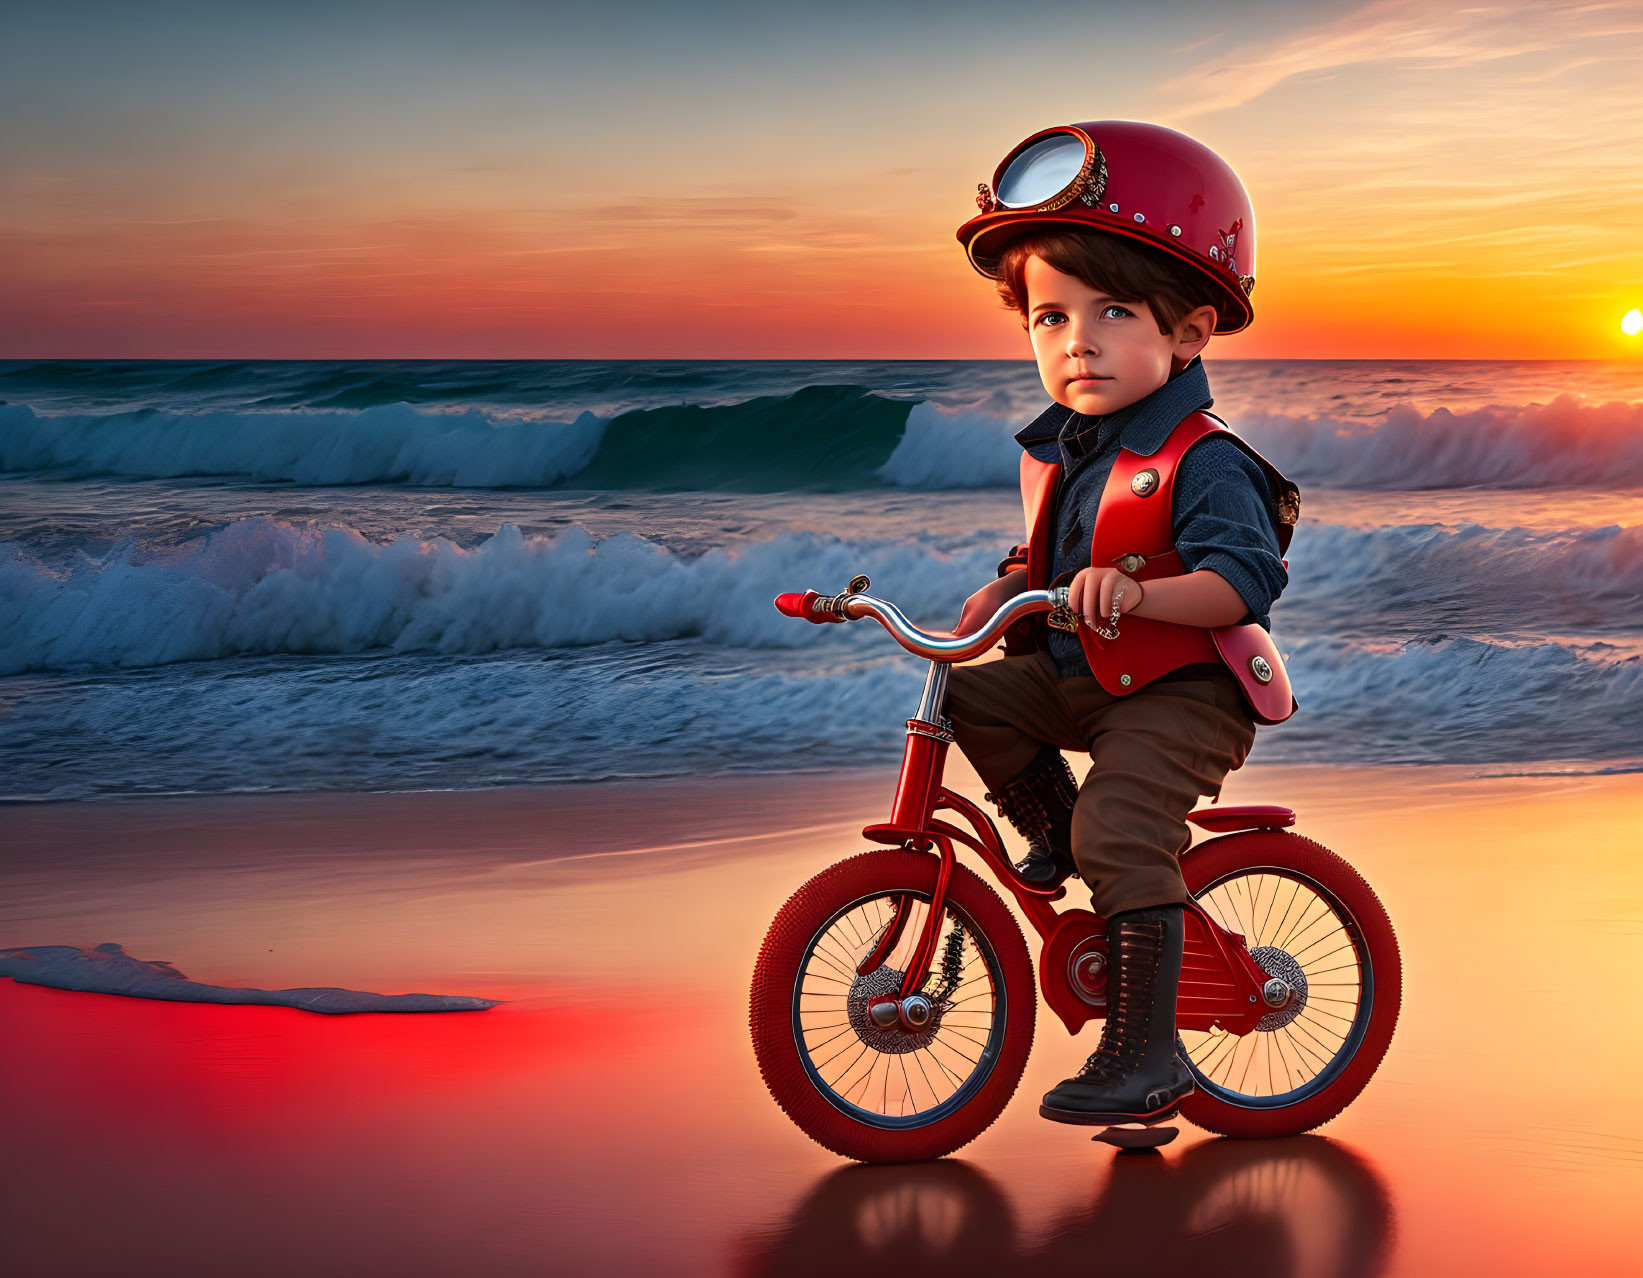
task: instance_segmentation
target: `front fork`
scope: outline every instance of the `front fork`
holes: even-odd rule
[[[871,1001],[906,1005],[927,982],[938,939],[946,894],[956,856],[954,842],[971,847],[991,865],[1041,936],[1048,936],[1058,915],[1048,903],[1065,895],[1064,887],[1041,888],[1023,881],[1008,860],[994,826],[978,806],[941,785],[947,749],[954,741],[950,723],[942,714],[951,666],[932,660],[917,715],[907,721],[906,744],[890,822],[866,826],[862,834],[870,841],[922,850],[935,846],[941,859],[927,917],[902,982],[899,996],[884,995]],[[893,917],[876,946],[857,967],[858,976],[876,970],[901,940],[913,910],[913,899],[907,895],[898,899]],[[933,816],[938,810],[949,810],[966,819],[970,832]]]

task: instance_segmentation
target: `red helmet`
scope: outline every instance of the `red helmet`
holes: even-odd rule
[[[1206,146],[1172,129],[1136,121],[1099,121],[1051,127],[1028,137],[1008,153],[995,172],[992,186],[978,185],[979,213],[956,231],[975,269],[990,278],[998,278],[998,260],[1009,241],[1027,232],[1068,225],[1090,228],[1144,242],[1190,265],[1214,284],[1227,303],[1218,307],[1217,334],[1238,332],[1252,323],[1256,228],[1249,196],[1233,169]]]

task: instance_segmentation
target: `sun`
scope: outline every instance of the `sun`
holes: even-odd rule
[[[1633,308],[1624,315],[1621,321],[1621,329],[1626,335],[1631,336],[1643,331],[1643,309]]]

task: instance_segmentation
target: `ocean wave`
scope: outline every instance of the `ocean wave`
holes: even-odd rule
[[[1335,639],[1316,639],[1297,644],[1285,658],[1302,712],[1270,731],[1260,758],[1283,762],[1477,763],[1570,758],[1633,758],[1643,751],[1643,658],[1603,643],[1503,643],[1439,634],[1402,644],[1359,644]]]
[[[479,412],[418,411],[402,404],[349,412],[219,412],[184,414],[145,411],[104,416],[80,415],[38,416],[26,405],[0,406],[0,471],[49,472],[71,478],[98,475],[150,478],[229,476],[312,485],[381,484],[476,487],[548,486],[585,467],[598,450],[606,423],[588,413],[567,424],[489,417]]]
[[[741,648],[795,648],[815,641],[819,633],[776,614],[769,601],[782,590],[837,589],[859,570],[910,615],[949,625],[966,595],[991,580],[1006,536],[984,532],[960,541],[849,539],[821,531],[794,532],[687,553],[626,532],[600,539],[577,525],[552,536],[525,536],[511,523],[472,548],[405,535],[380,543],[342,525],[303,526],[256,516],[177,544],[157,545],[129,537],[102,553],[54,551],[49,559],[17,542],[0,551],[0,674],[84,666],[140,666],[250,654],[350,654],[381,648],[475,653],[514,647],[558,648],[621,640],[643,642],[695,636]],[[1279,641],[1323,635],[1404,639],[1438,629],[1490,635],[1568,631],[1613,636],[1643,622],[1643,527],[1608,527],[1544,534],[1519,528],[1425,525],[1368,528],[1305,524],[1291,549],[1291,580],[1272,613]]]
[[[1587,404],[1572,395],[1560,395],[1550,403],[1491,407],[1458,414],[1442,408],[1426,413],[1402,404],[1369,421],[1321,415],[1289,416],[1248,412],[1228,417],[1228,425],[1296,482],[1329,488],[1434,489],[1474,486],[1509,488],[1643,485],[1643,403]],[[1019,448],[1012,440],[1024,420],[921,403],[910,415],[900,443],[880,473],[891,482],[914,488],[1014,487],[1018,481]]]
[[[1021,450],[1012,437],[1025,423],[977,409],[951,408],[923,401],[912,408],[896,448],[876,473],[889,483],[908,488],[932,490],[1001,487],[1017,487]]]
[[[0,405],[0,471],[50,473],[67,479],[103,475],[139,478],[218,476],[313,485],[395,484],[489,488],[546,487],[570,481],[576,488],[723,491],[838,491],[883,485],[875,471],[890,457],[901,435],[911,406],[855,386],[812,386],[791,394],[711,407],[688,404],[628,411],[606,421],[585,411],[570,422],[539,420],[493,412],[416,409],[402,403],[351,411],[167,413],[147,410],[109,415],[38,415],[27,405]]]
[[[1299,620],[1311,633],[1331,630],[1388,635],[1411,628],[1461,627],[1474,630],[1531,629],[1542,632],[1561,624],[1607,631],[1643,624],[1643,526],[1608,526],[1548,533],[1524,529],[1424,524],[1369,528],[1302,522],[1290,551],[1291,579],[1279,602],[1280,627]]]
[[[949,555],[917,542],[853,541],[819,533],[792,533],[686,557],[629,532],[599,540],[578,525],[551,537],[526,537],[511,523],[471,550],[445,540],[403,536],[380,545],[345,527],[301,527],[268,518],[242,519],[180,546],[152,549],[129,539],[102,556],[75,554],[65,562],[43,563],[14,544],[0,566],[0,674],[88,666],[145,666],[246,654],[348,654],[380,648],[475,653],[515,647],[565,647],[617,640],[652,641],[699,635],[715,643],[746,647],[792,647],[817,640],[816,629],[777,614],[770,601],[783,590],[840,589],[856,572],[866,572],[910,614],[952,620],[965,596],[993,577],[998,550],[990,544]]]
[[[1023,420],[994,406],[964,408],[891,397],[861,385],[816,385],[736,402],[639,408],[607,419],[585,411],[568,422],[527,419],[501,412],[423,410],[399,403],[349,411],[235,412],[38,415],[27,405],[0,405],[0,471],[152,478],[211,475],[316,485],[391,484],[493,488],[566,485],[595,490],[838,491],[887,486],[932,490],[1015,486],[1020,453],[1012,438]],[[1643,485],[1643,403],[1590,404],[1564,394],[1548,404],[1492,407],[1459,414],[1441,408],[1426,414],[1402,404],[1371,420],[1244,413],[1229,421],[1235,430],[1303,486],[1396,489]]]
[[[883,643],[867,653],[828,641],[829,628],[797,626],[811,650],[729,652],[683,638],[644,647],[609,645],[572,652],[243,658],[184,669],[173,666],[75,676],[39,675],[0,719],[0,770],[10,797],[70,798],[98,794],[291,789],[391,790],[471,787],[737,771],[770,773],[882,765],[887,786],[922,684],[923,663]],[[1313,640],[1293,646],[1288,664],[1302,708],[1292,720],[1258,733],[1253,762],[1516,764],[1558,759],[1633,760],[1643,753],[1643,661],[1597,645],[1511,644],[1438,637],[1399,646]]]
[[[340,657],[246,657],[196,666],[24,677],[29,689],[0,715],[0,795],[63,799],[109,794],[289,790],[367,791],[466,788],[735,771],[772,773],[846,767],[892,758],[923,685],[923,664],[904,653],[853,655],[821,628],[787,620],[814,645],[811,653],[727,652],[687,640],[542,653],[518,650],[480,655],[374,654]]]
[[[1424,413],[1402,404],[1370,422],[1315,416],[1244,415],[1229,423],[1297,482],[1344,488],[1423,489],[1475,486],[1510,488],[1643,485],[1643,403],[1590,404],[1566,393],[1545,404],[1494,406],[1457,414],[1443,408]]]

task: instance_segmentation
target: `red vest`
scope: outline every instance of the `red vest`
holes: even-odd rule
[[[1181,421],[1156,453],[1146,456],[1121,448],[1100,499],[1091,543],[1091,565],[1115,565],[1139,583],[1185,572],[1173,540],[1173,486],[1181,459],[1192,446],[1214,434],[1233,440],[1261,465],[1278,496],[1280,553],[1287,551],[1299,506],[1298,488],[1256,451],[1208,413],[1196,412]],[[1182,666],[1200,662],[1223,662],[1236,676],[1257,722],[1280,723],[1297,709],[1282,660],[1266,629],[1255,623],[1210,629],[1130,615],[1121,617],[1118,639],[1104,641],[1085,625],[1077,631],[1092,671],[1105,690],[1121,697]],[[1027,534],[1024,566],[1029,590],[1047,588],[1052,553],[1054,499],[1062,467],[1022,452],[1020,478]],[[1031,651],[1044,620],[1036,616],[1034,629],[1012,636],[1008,652]]]

